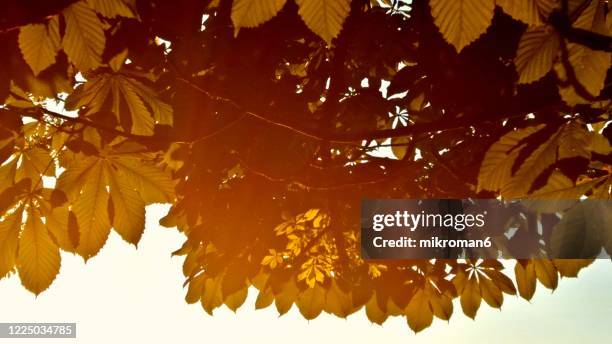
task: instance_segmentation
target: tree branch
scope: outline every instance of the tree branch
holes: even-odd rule
[[[33,112],[16,112],[23,116],[32,117],[41,120],[45,114],[46,115],[64,120],[68,122],[81,124],[87,126],[114,134],[118,136],[125,137],[141,143],[150,143],[157,138],[152,136],[138,135],[123,131],[97,123],[81,117],[73,117],[69,116],[43,108],[38,108]]]

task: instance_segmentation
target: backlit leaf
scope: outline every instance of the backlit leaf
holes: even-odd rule
[[[543,24],[554,8],[558,5],[556,1],[552,0],[497,0],[496,4],[500,6],[503,10],[505,12],[514,18],[522,22],[531,26],[535,26]]]
[[[468,279],[460,295],[460,303],[462,307],[464,314],[473,319],[474,319],[479,308],[482,300],[478,283],[474,276]]]
[[[145,203],[142,199],[136,188],[114,171],[112,166],[105,164],[106,179],[110,188],[110,196],[113,206],[113,214],[112,223],[113,227],[121,236],[124,240],[135,245],[138,243],[144,230],[145,218]]]
[[[322,312],[326,294],[322,286],[315,284],[315,286],[311,288],[308,288],[305,290],[297,297],[296,304],[300,312],[306,319],[310,320],[315,318]]]
[[[102,24],[93,10],[85,1],[78,1],[68,7],[62,12],[66,22],[66,31],[62,41],[62,45],[69,59],[81,70],[85,71],[99,66],[101,62],[101,58],[105,45],[105,37]]]
[[[512,167],[520,151],[519,145],[522,140],[542,129],[544,126],[541,125],[512,131],[502,137],[490,147],[486,153],[483,161],[481,165],[478,177],[478,190],[491,190],[493,191],[501,189],[511,178]]]
[[[258,26],[274,17],[283,7],[287,0],[235,0],[232,4],[232,12],[231,16],[234,27],[238,30],[242,27],[252,28]]]
[[[433,313],[430,307],[427,295],[424,289],[419,289],[413,296],[405,309],[405,313],[409,327],[416,333],[417,333],[430,326],[433,320]]]
[[[56,15],[46,24],[31,24],[21,27],[18,40],[20,49],[25,60],[32,70],[35,76],[50,66],[55,63],[57,54],[61,47],[60,43],[59,20]]]
[[[80,241],[76,251],[80,255],[87,259],[97,254],[99,250],[103,247],[109,235],[111,226],[108,213],[108,201],[109,197],[106,186],[102,164],[99,162],[92,166],[91,170],[87,175],[82,191],[74,203],[73,210],[77,218],[80,234]]]
[[[118,16],[129,18],[134,18],[135,16],[131,8],[130,8],[125,0],[87,0],[89,4],[95,11],[108,18],[114,18]]]
[[[495,0],[458,0],[454,1],[436,0],[429,1],[434,22],[439,29],[446,41],[453,45],[459,53],[468,45],[474,41],[484,33],[490,25],[493,18],[495,4]]]
[[[7,275],[13,268],[15,264],[17,256],[17,251],[22,221],[23,208],[20,208],[12,214],[3,218],[0,224],[0,279]]]
[[[515,268],[515,275],[518,289],[520,296],[529,301],[533,296],[535,292],[536,286],[536,276],[535,269],[533,261],[530,260],[525,263],[525,266],[519,262],[516,263]]]
[[[367,316],[369,320],[381,326],[386,320],[388,318],[388,314],[382,310],[378,304],[377,300],[376,295],[372,295],[372,296],[365,306]]]
[[[519,83],[532,83],[544,77],[552,68],[554,62],[559,50],[559,37],[552,27],[544,25],[532,28],[527,28],[521,37],[514,62],[519,78]]]
[[[350,0],[296,0],[299,7],[299,15],[310,29],[329,44],[333,39],[337,37],[341,30],[344,22],[348,16],[350,9]]]
[[[112,159],[112,163],[127,181],[129,183],[138,190],[142,199],[146,204],[155,203],[162,203],[171,202],[174,198],[174,183],[168,173],[153,164],[144,162],[134,157],[120,155]]]
[[[59,249],[52,240],[41,220],[35,214],[29,214],[19,241],[19,251],[17,259],[17,267],[21,281],[25,288],[38,295],[49,287],[54,280],[60,269],[60,259]]]
[[[550,289],[556,289],[558,282],[558,276],[557,271],[555,267],[551,261],[547,259],[533,259],[537,279],[539,280],[541,284]]]

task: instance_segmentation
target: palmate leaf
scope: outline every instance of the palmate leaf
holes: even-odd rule
[[[492,22],[495,5],[495,0],[459,0],[453,1],[437,0],[433,0],[429,2],[431,8],[431,12],[434,22],[447,42],[454,46],[459,53],[468,45],[474,41],[484,33]]]
[[[101,111],[107,102],[108,97],[111,97],[111,109],[119,121],[123,120],[121,103],[126,104],[131,118],[131,133],[139,135],[153,135],[154,124],[172,125],[172,108],[167,104],[159,99],[155,91],[141,82],[127,75],[120,73],[101,73],[93,75],[85,84],[78,87],[66,100],[66,108],[70,110],[84,109],[86,115]]]
[[[112,227],[125,241],[137,245],[144,230],[145,206],[152,203],[171,202],[174,198],[174,183],[167,172],[151,163],[138,154],[113,152],[107,148],[98,156],[80,157],[73,160],[59,177],[57,183],[57,188],[63,191],[73,205],[72,210],[76,216],[79,233],[79,243],[75,251],[86,259],[96,255],[106,241]]]
[[[275,16],[283,7],[287,0],[235,0],[232,4],[232,9],[231,18],[235,28],[236,32],[243,27],[249,28],[256,27],[269,20]]]
[[[45,24],[30,24],[20,28],[18,40],[19,46],[24,59],[28,64],[32,70],[35,76],[50,66],[55,63],[57,54],[61,47],[59,27],[59,18],[54,16]]]
[[[299,7],[299,15],[309,28],[329,44],[333,39],[337,37],[340,32],[345,21],[349,14],[350,8],[350,0],[296,0]]]
[[[67,7],[62,13],[66,23],[66,29],[62,43],[63,48],[69,59],[72,62],[82,71],[86,71],[98,67],[101,63],[101,56],[104,50],[106,40],[101,22],[92,8],[84,1],[79,1]]]

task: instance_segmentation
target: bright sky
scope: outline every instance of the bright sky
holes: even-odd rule
[[[36,298],[22,287],[16,275],[0,281],[0,322],[77,322],[77,339],[15,339],[15,343],[42,343],[48,341],[55,344],[72,343],[217,343],[219,339],[229,343],[343,343],[347,341],[354,343],[442,343],[446,341],[454,343],[514,343],[519,342],[558,343],[595,343],[610,339],[610,320],[612,316],[612,263],[603,260],[581,272],[580,279],[563,279],[554,294],[540,286],[531,304],[514,296],[507,298],[501,312],[483,305],[475,321],[464,316],[456,303],[454,314],[449,323],[435,320],[432,327],[416,335],[412,333],[402,318],[391,318],[382,327],[368,322],[363,309],[346,320],[324,314],[310,322],[303,319],[295,307],[286,315],[279,317],[274,307],[257,311],[253,310],[256,293],[251,292],[245,305],[235,314],[225,308],[218,309],[212,317],[208,316],[198,304],[188,305],[184,300],[183,277],[181,271],[182,257],[170,258],[170,253],[182,244],[183,238],[177,231],[160,227],[157,222],[165,213],[167,206],[152,206],[147,209],[147,228],[137,251],[113,233],[99,255],[85,264],[81,258],[71,255],[63,255],[61,272],[51,289]],[[0,339],[0,344],[9,343],[7,339]]]

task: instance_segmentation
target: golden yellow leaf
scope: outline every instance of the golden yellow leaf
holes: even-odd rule
[[[515,275],[518,289],[520,296],[529,301],[533,296],[535,292],[536,286],[536,276],[535,269],[533,261],[530,260],[525,263],[527,265],[523,266],[520,261],[516,263],[515,268]]]
[[[76,216],[78,224],[80,237],[79,244],[76,250],[78,254],[87,259],[97,254],[104,245],[110,233],[111,223],[110,225],[108,210],[108,195],[102,163],[98,162],[92,166],[86,177],[81,193],[75,201],[73,205],[73,210]]]
[[[537,177],[550,166],[555,163],[557,159],[573,157],[577,156],[581,157],[590,158],[590,153],[588,147],[588,132],[578,124],[572,122],[563,125],[543,143],[538,146],[525,160],[520,166],[518,170],[512,178],[502,187],[501,192],[502,196],[508,198],[517,198],[522,197],[528,193]]]
[[[190,279],[188,285],[188,290],[185,299],[188,304],[193,304],[197,302],[201,299],[204,288],[204,285],[206,278],[205,274],[202,273]]]
[[[214,310],[223,304],[223,300],[221,288],[222,282],[222,276],[218,276],[214,277],[208,277],[204,284],[204,289],[203,294],[201,300],[201,304],[205,311],[210,315],[212,315]]]
[[[125,84],[129,84],[140,98],[151,108],[152,114],[156,124],[169,125],[173,125],[173,110],[171,106],[161,100],[156,92],[151,88],[145,85],[141,82],[133,78],[126,77],[122,80]]]
[[[332,279],[332,283],[326,294],[326,298],[324,306],[324,310],[329,313],[333,314],[339,317],[344,318],[353,313],[354,309],[350,295],[339,287],[335,279]]]
[[[512,280],[501,272],[496,270],[491,269],[487,269],[483,271],[495,284],[503,292],[512,295],[516,295],[516,289]]]
[[[19,250],[17,260],[17,267],[21,281],[25,288],[38,295],[49,287],[59,272],[61,259],[59,249],[52,240],[41,220],[34,214],[30,213],[24,227],[24,229],[19,240]]]
[[[139,135],[152,135],[154,124],[173,125],[173,112],[171,106],[160,100],[155,91],[141,82],[129,76],[119,73],[101,73],[96,75],[75,90],[66,100],[66,109],[75,110],[86,107],[85,115],[99,112],[107,102],[108,97],[111,96],[111,109],[120,123],[122,119],[121,106],[122,102],[126,105],[131,117],[131,133]]]
[[[116,167],[118,171],[131,185],[137,189],[141,197],[146,204],[157,203],[164,203],[171,202],[175,199],[174,183],[171,178],[169,173],[151,163],[126,155],[119,155],[112,158],[112,164]]]
[[[132,118],[131,131],[133,134],[140,135],[153,135],[154,131],[154,120],[145,105],[143,101],[136,92],[132,85],[123,78],[119,77],[114,79],[114,85],[113,90],[116,90],[122,94],[126,102]],[[119,109],[119,97],[114,97],[115,109]],[[115,110],[116,115],[119,115],[119,111]]]
[[[597,153],[603,155],[607,155],[612,153],[612,146],[607,138],[601,134],[596,132],[591,132],[590,148],[592,152]]]
[[[503,301],[503,295],[501,289],[491,280],[482,276],[479,279],[480,294],[481,294],[483,300],[490,306],[494,308],[501,308]]]
[[[76,249],[75,240],[71,236],[69,226],[69,211],[67,206],[49,209],[45,212],[45,225],[53,237],[60,248],[69,252],[74,252]]]
[[[11,186],[15,180],[18,159],[14,159],[0,166],[0,192]]]
[[[145,203],[142,199],[137,189],[126,180],[116,173],[110,164],[105,163],[105,172],[110,191],[110,197],[113,207],[113,212],[112,225],[116,232],[126,241],[135,245],[138,243],[144,230],[145,220]]]
[[[556,259],[552,261],[561,276],[566,277],[577,277],[580,270],[585,267],[589,266],[594,260],[592,259]]]
[[[433,320],[433,313],[429,303],[429,299],[424,289],[419,289],[415,293],[405,309],[405,313],[409,327],[416,333],[417,333],[430,326]]]
[[[385,322],[389,315],[379,307],[377,300],[376,293],[374,293],[365,306],[366,310],[366,314],[369,320],[376,324],[381,325]]]
[[[226,297],[225,298],[224,302],[226,306],[230,309],[235,312],[245,301],[248,295],[248,289],[249,288],[245,287],[237,291]]]
[[[504,11],[515,19],[531,26],[536,26],[544,23],[543,19],[547,20],[552,10],[558,6],[558,2],[553,0],[497,0],[496,4],[500,6]]]
[[[299,7],[299,15],[309,28],[329,44],[331,44],[331,41],[338,36],[350,11],[350,0],[296,0]]]
[[[108,63],[109,67],[115,72],[118,72],[125,63],[127,59],[128,55],[129,52],[127,48],[125,48],[119,53],[111,58]]]
[[[301,293],[299,295],[296,300],[296,305],[301,313],[306,319],[310,320],[315,318],[322,312],[326,294],[325,290],[321,285],[315,284],[313,288],[308,288]]]
[[[547,288],[554,290],[558,284],[558,276],[557,271],[555,267],[551,261],[547,259],[534,259],[533,261],[536,275],[537,279]]]
[[[460,295],[460,302],[463,311],[465,315],[473,319],[474,319],[479,308],[482,300],[480,292],[478,283],[474,275],[472,278],[467,279],[464,287]]]
[[[565,210],[573,205],[586,193],[603,180],[601,177],[576,184],[570,179],[559,171],[553,171],[545,185],[530,195],[528,200],[522,202],[528,209],[543,212],[555,212]]]
[[[25,60],[32,70],[35,76],[50,66],[55,63],[57,54],[61,47],[60,41],[59,20],[57,16],[53,16],[47,24],[31,24],[21,27],[18,38],[19,47]]]
[[[235,0],[232,4],[231,18],[235,28],[236,32],[243,27],[251,28],[256,27],[273,18],[284,6],[287,0]]]
[[[3,218],[0,224],[0,279],[7,275],[13,268],[16,261],[19,238],[19,234],[21,229],[23,209],[21,206],[13,213]]]
[[[275,295],[275,305],[280,315],[282,315],[289,311],[296,299],[298,295],[299,291],[294,280],[292,278],[284,285],[280,293]]]
[[[99,159],[89,156],[91,157],[80,157],[77,159],[73,160],[63,173],[58,178],[56,188],[63,191],[69,200],[74,200],[79,196],[81,189],[87,178],[87,176],[91,170],[97,163]]]
[[[435,291],[430,284],[426,286],[426,291],[428,295],[431,308],[434,315],[440,319],[445,320],[449,320],[452,315],[453,311],[453,305],[452,300],[449,296],[445,294],[440,294],[436,289]]]
[[[517,158],[521,148],[517,147],[522,140],[542,129],[545,125],[539,125],[512,131],[502,137],[490,147],[486,153],[481,165],[478,177],[478,190],[488,190],[495,191],[501,189],[511,178],[512,167]]]
[[[585,125],[577,122],[570,122],[563,126],[561,131],[559,132],[558,159],[562,159],[576,157],[582,157],[590,160],[591,154],[589,148],[591,141],[591,135]]]
[[[105,44],[105,37],[102,24],[93,10],[85,1],[79,1],[64,9],[63,14],[66,24],[66,30],[63,38],[62,45],[70,61],[74,63],[80,70],[84,71],[98,67],[101,62],[101,56],[104,50]]]
[[[537,81],[546,75],[551,69],[559,51],[559,35],[551,26],[544,25],[536,27],[528,27],[521,37],[514,62],[519,78],[519,83],[527,84]]]
[[[256,309],[260,309],[265,308],[271,305],[274,300],[274,294],[273,294],[271,289],[269,288],[263,291],[260,291],[256,300],[255,307]]]
[[[447,42],[454,46],[459,53],[468,45],[485,33],[492,21],[494,12],[495,4],[495,0],[457,0],[453,1],[439,0],[433,0],[429,2],[431,8],[431,12],[434,22]]]
[[[25,178],[30,178],[33,186],[38,182],[42,175],[47,176],[55,176],[55,165],[52,161],[51,153],[46,149],[37,147],[33,147],[26,150],[22,151],[20,155],[21,159],[21,163],[16,172],[15,180],[18,181]]]
[[[129,18],[134,18],[135,16],[133,11],[124,0],[87,0],[89,4],[95,11],[99,13],[103,16],[109,18],[114,18],[118,16]]]
[[[392,149],[392,151],[395,156],[398,160],[402,160],[406,156],[408,147],[408,143],[409,143],[411,139],[410,137],[407,137],[403,136],[405,137],[400,137],[392,138],[391,144],[392,143],[393,144]]]

